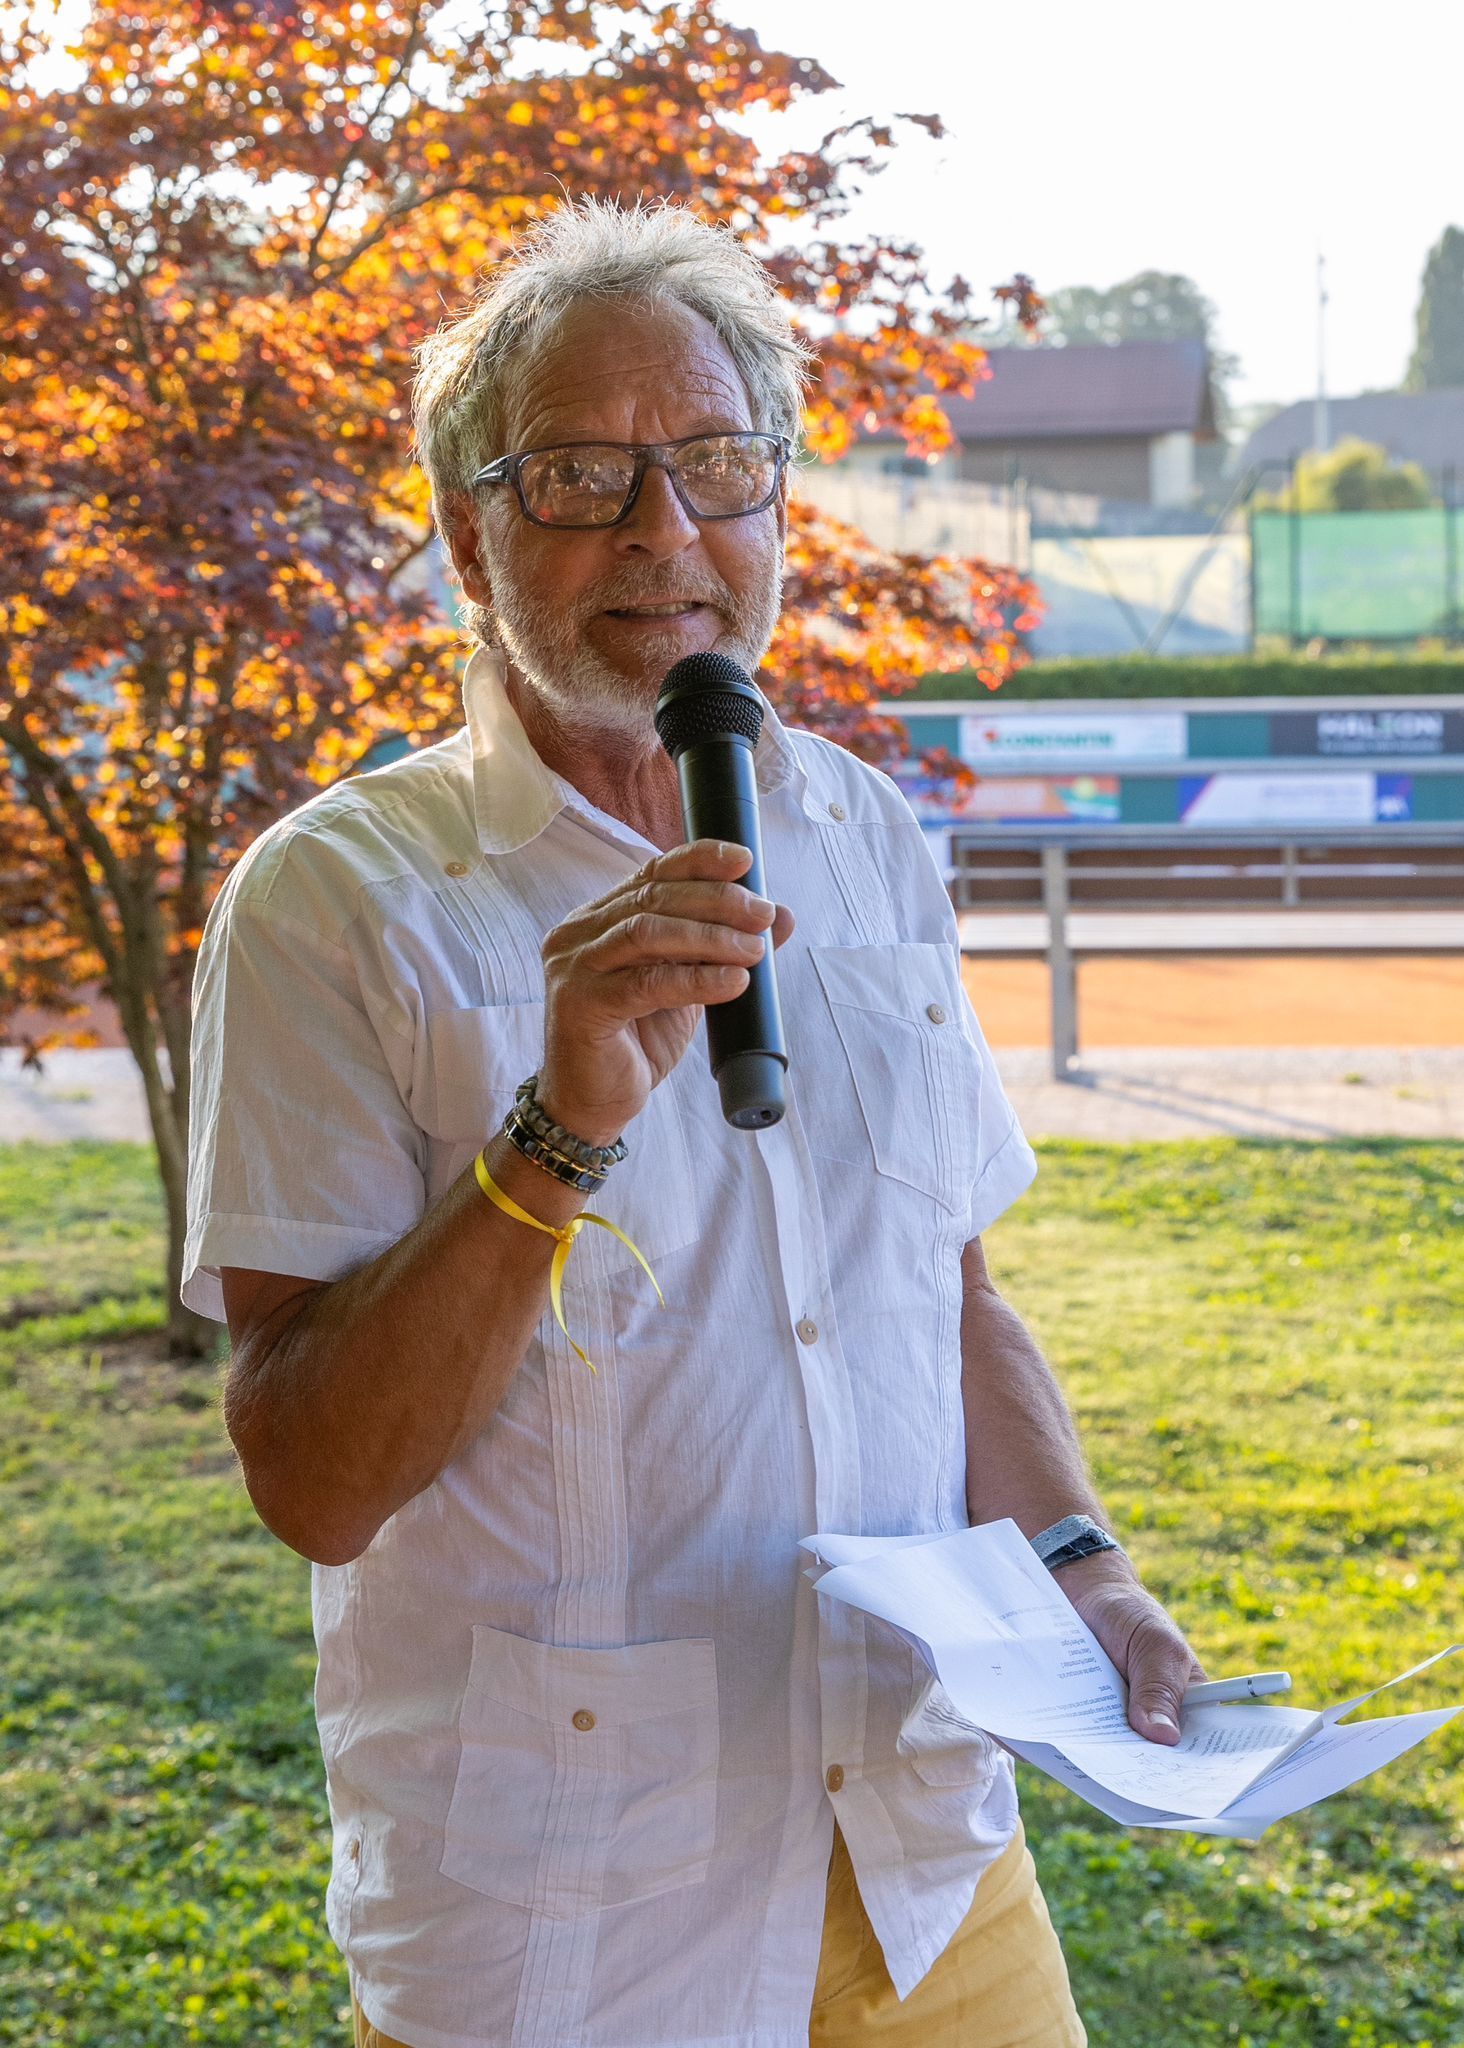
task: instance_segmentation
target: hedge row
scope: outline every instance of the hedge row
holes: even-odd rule
[[[991,693],[974,672],[927,676],[903,701],[974,699],[1012,701],[1340,695],[1464,695],[1464,655],[1422,657],[1367,654],[1314,658],[1301,654],[1252,657],[1139,657],[1054,659],[1032,663]]]

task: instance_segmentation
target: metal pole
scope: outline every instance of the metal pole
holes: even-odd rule
[[[1066,922],[1069,903],[1069,885],[1066,849],[1060,844],[1047,844],[1042,849],[1043,900],[1049,923],[1048,958],[1050,985],[1052,1075],[1057,1081],[1072,1081],[1078,1057],[1078,1028],[1076,966],[1068,941]]]
[[[1255,469],[1246,473],[1236,491],[1246,524],[1247,627],[1246,636],[1246,653],[1255,653],[1257,601],[1256,547],[1254,494],[1259,478]]]
[[[1289,646],[1295,648],[1299,637],[1301,588],[1301,515],[1299,503],[1299,461],[1293,456],[1290,473],[1290,514],[1288,526],[1289,546]]]
[[[1282,848],[1282,907],[1295,908],[1300,905],[1300,885],[1297,847],[1293,844],[1285,844]]]
[[[1458,638],[1460,627],[1460,604],[1457,521],[1455,506],[1455,466],[1451,463],[1444,467],[1443,478],[1444,562],[1445,594],[1444,634],[1448,643],[1453,644]]]

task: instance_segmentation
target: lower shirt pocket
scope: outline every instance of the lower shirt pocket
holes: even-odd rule
[[[705,1877],[715,1837],[719,1744],[715,1650],[709,1638],[585,1650],[544,1645],[481,1624],[474,1628],[471,1666],[459,1716],[460,1760],[445,1826],[441,1873],[493,1899],[559,1917],[572,1917],[701,1883]]]

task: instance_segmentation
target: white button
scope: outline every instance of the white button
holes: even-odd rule
[[[946,1010],[937,1003],[932,1003],[927,1006],[926,1013],[930,1021],[938,1026],[946,1021]]]
[[[828,806],[829,814],[837,821],[844,821],[847,816],[845,808],[837,802],[830,802]]]
[[[800,1340],[806,1345],[811,1345],[817,1342],[819,1333],[817,1323],[810,1319],[802,1318],[796,1325],[796,1332]]]
[[[454,859],[446,864],[445,871],[448,875],[457,878],[465,875],[469,872],[468,863]]]

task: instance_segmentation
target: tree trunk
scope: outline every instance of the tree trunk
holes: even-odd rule
[[[181,1215],[175,1222],[170,1204],[168,1262],[169,1304],[167,1330],[167,1353],[170,1358],[181,1361],[194,1361],[213,1357],[220,1342],[224,1327],[218,1322],[184,1305],[179,1296],[185,1223]]]
[[[154,1064],[152,1077],[143,1072],[165,1202],[167,1225],[167,1279],[168,1295],[167,1350],[170,1358],[189,1361],[212,1356],[219,1339],[221,1325],[184,1305],[180,1295],[187,1221],[187,1081],[165,1089]]]
[[[117,991],[125,1032],[142,1079],[164,1196],[167,1228],[167,1352],[170,1359],[195,1360],[212,1356],[220,1336],[220,1324],[183,1305],[180,1294],[187,1221],[187,1177],[190,1080],[186,1032],[167,1031],[170,1072],[165,1080],[160,1063],[158,1033],[152,1008],[138,990]]]

